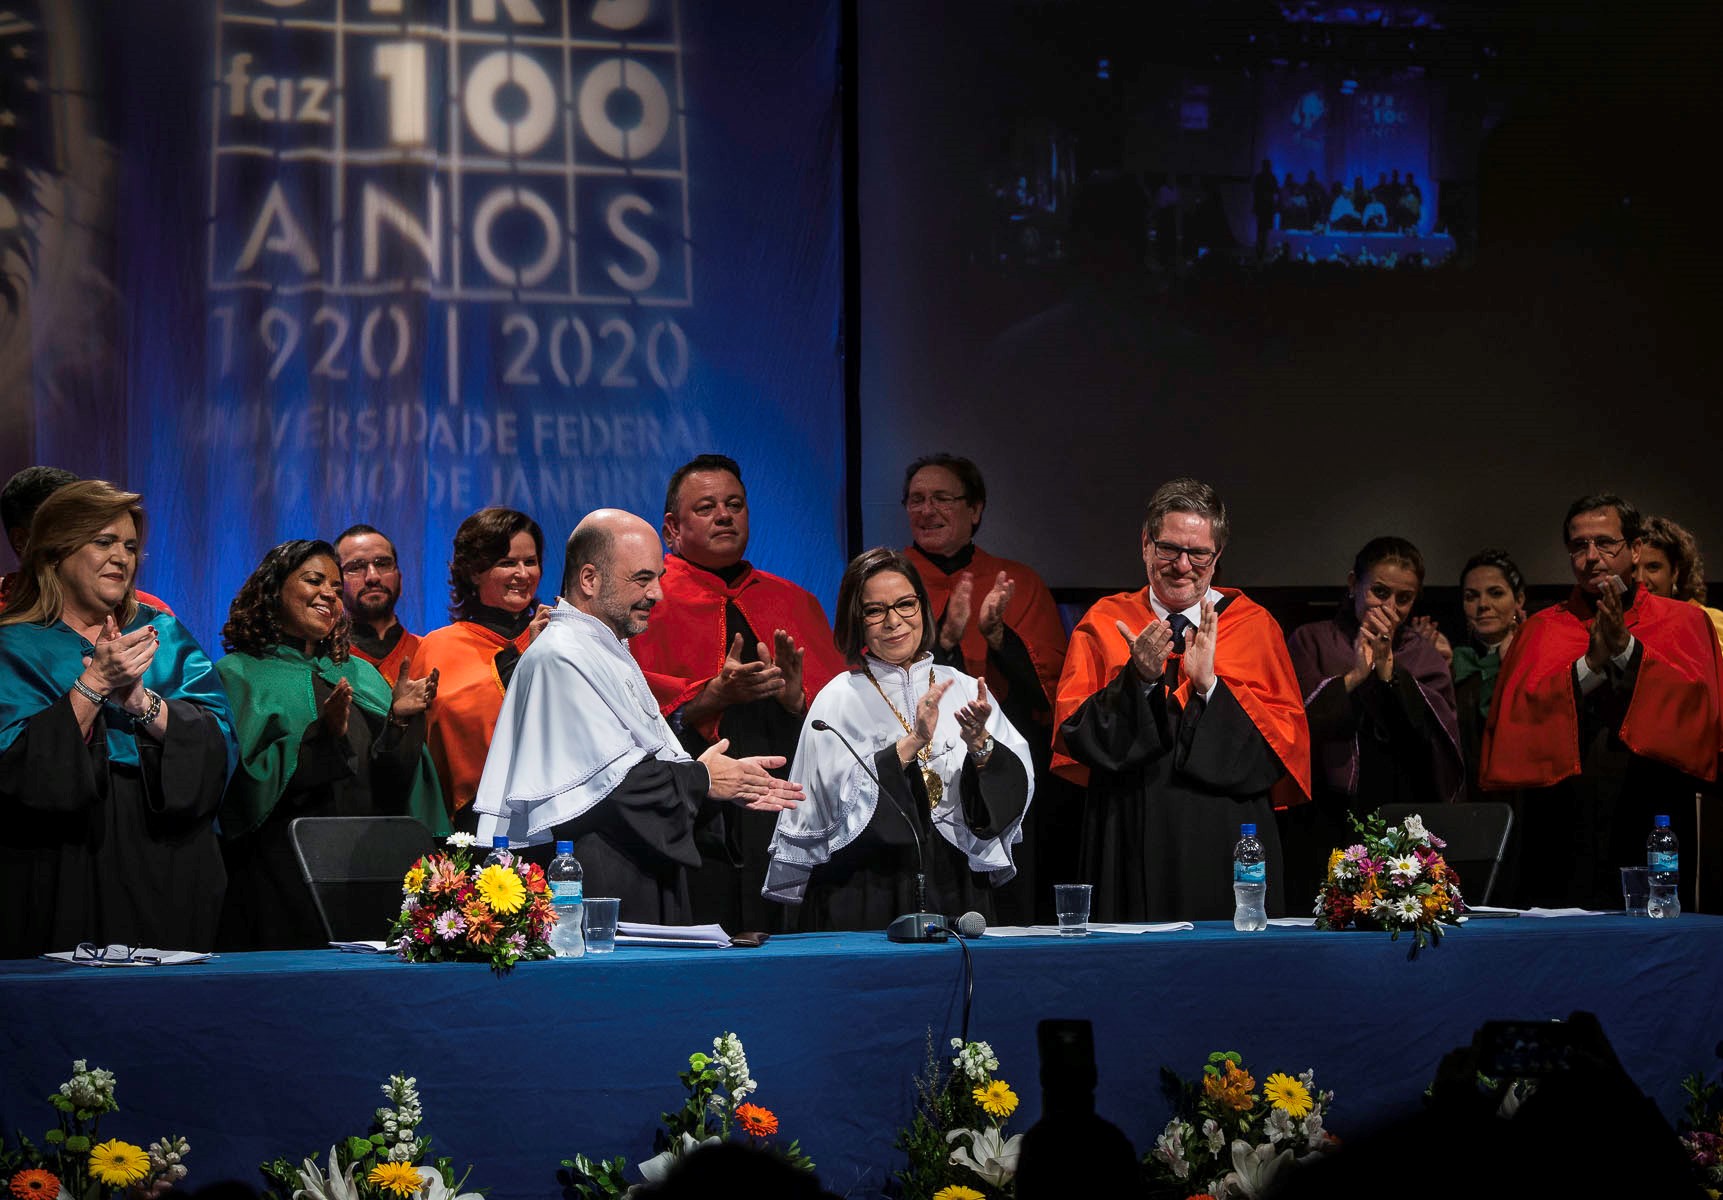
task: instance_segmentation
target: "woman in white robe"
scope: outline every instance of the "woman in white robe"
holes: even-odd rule
[[[827,683],[810,706],[790,775],[807,793],[799,809],[780,813],[763,895],[800,908],[791,925],[804,930],[884,929],[894,917],[920,907],[914,884],[919,864],[927,879],[927,910],[953,916],[973,910],[991,917],[991,890],[1014,876],[1013,850],[1034,788],[1029,746],[991,701],[983,682],[932,660],[928,596],[912,565],[896,550],[877,547],[851,562],[839,590],[836,639],[853,669]]]

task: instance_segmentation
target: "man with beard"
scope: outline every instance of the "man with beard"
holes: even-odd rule
[[[1269,613],[1238,591],[1210,586],[1230,530],[1226,510],[1212,486],[1184,477],[1164,484],[1151,497],[1141,536],[1149,587],[1104,598],[1091,607],[1072,635],[1055,703],[1054,771],[1089,787],[1082,836],[1082,877],[1094,886],[1092,913],[1100,921],[1224,919],[1234,911],[1230,856],[1242,823],[1253,822],[1268,855],[1268,911],[1280,910],[1282,859],[1273,810],[1310,797],[1310,738],[1297,679],[1280,629]]]
[[[646,631],[662,595],[663,549],[650,525],[629,513],[606,509],[585,516],[568,538],[561,596],[544,630],[518,659],[474,800],[481,842],[502,834],[518,844],[543,845],[569,839],[583,867],[586,894],[618,897],[627,920],[674,924],[691,920],[686,871],[701,864],[693,836],[695,819],[709,798],[768,814],[796,806],[802,788],[770,774],[785,762],[781,756],[730,757],[721,738],[694,760],[682,749],[629,647],[629,640]]]
[[[1638,509],[1617,495],[1602,492],[1574,501],[1564,521],[1564,536],[1576,585],[1568,600],[1528,618],[1502,664],[1483,745],[1482,788],[1536,788],[1523,799],[1519,871],[1522,905],[1614,907],[1620,895],[1616,869],[1645,862],[1645,842],[1656,815],[1664,814],[1688,851],[1697,847],[1694,795],[1702,783],[1716,780],[1723,739],[1723,666],[1709,620],[1697,607],[1652,594],[1634,579],[1642,521]],[[1688,868],[1680,876],[1681,903],[1692,908],[1695,872]]]
[[[372,526],[357,523],[339,535],[334,544],[339,558],[343,604],[351,621],[351,651],[374,666],[393,687],[421,641],[419,637],[405,630],[394,614],[402,592],[402,578],[398,556],[391,540]]]
[[[662,581],[665,604],[630,646],[686,751],[697,755],[722,737],[739,756],[764,755],[787,759],[795,752],[808,703],[831,678],[844,671],[823,606],[807,591],[746,561],[751,518],[739,464],[724,455],[704,454],[683,465],[669,478],[662,529],[668,548]],[[696,839],[704,861],[690,883],[694,908],[702,922],[718,923],[731,932],[776,930],[784,916],[780,907],[762,897],[775,815],[714,807],[703,817]]]

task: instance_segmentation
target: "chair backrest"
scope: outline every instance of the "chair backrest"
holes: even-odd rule
[[[1501,800],[1447,804],[1388,804],[1381,807],[1381,814],[1386,823],[1397,826],[1410,814],[1417,813],[1429,831],[1447,843],[1442,856],[1460,875],[1462,893],[1470,904],[1489,905],[1499,874],[1513,822],[1513,808]]]
[[[302,817],[290,822],[289,833],[302,874],[308,884],[329,939],[336,941],[376,940],[385,938],[402,905],[402,878],[416,860],[433,849],[432,835],[417,819],[403,816],[371,817]]]

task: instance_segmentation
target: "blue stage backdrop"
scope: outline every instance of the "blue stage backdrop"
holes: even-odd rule
[[[545,599],[557,590],[563,537],[583,512],[609,504],[659,521],[668,471],[699,452],[728,452],[743,464],[755,513],[752,557],[830,599],[843,564],[842,404],[837,345],[841,288],[837,2],[802,0],[225,0],[209,5],[139,0],[123,4],[23,6],[11,33],[36,81],[27,121],[37,139],[35,177],[7,193],[48,235],[18,242],[0,367],[8,384],[0,467],[47,461],[142,490],[154,523],[143,580],[213,644],[233,592],[270,544],[368,522],[394,536],[406,568],[402,618],[417,630],[446,622],[448,548],[459,521],[481,506],[503,504],[532,514],[546,531]]]

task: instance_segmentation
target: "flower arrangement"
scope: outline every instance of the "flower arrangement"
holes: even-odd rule
[[[1163,1085],[1176,1111],[1144,1159],[1155,1194],[1180,1198],[1205,1194],[1215,1200],[1266,1197],[1287,1170],[1339,1145],[1323,1126],[1334,1093],[1317,1089],[1311,1069],[1297,1075],[1270,1073],[1260,1090],[1237,1052],[1212,1052],[1198,1082],[1187,1082],[1163,1067]]]
[[[548,940],[557,920],[548,884],[541,868],[503,850],[499,861],[488,865],[471,861],[476,837],[458,833],[446,838],[447,851],[423,856],[410,867],[403,879],[404,902],[390,935],[402,960],[419,962],[473,959],[490,962],[497,971],[507,971],[518,961],[553,957]]]
[[[115,1099],[116,1079],[111,1071],[88,1067],[86,1059],[74,1061],[72,1077],[47,1099],[58,1114],[57,1127],[46,1132],[40,1148],[19,1133],[15,1149],[0,1139],[0,1177],[16,1200],[91,1200],[128,1194],[137,1197],[157,1197],[184,1179],[188,1173],[183,1161],[190,1149],[183,1137],[163,1137],[146,1148],[117,1139],[98,1140],[101,1117],[118,1109]]]
[[[1682,1118],[1677,1122],[1677,1131],[1695,1178],[1701,1190],[1712,1196],[1723,1193],[1723,1080],[1707,1081],[1697,1074],[1683,1078],[1682,1087],[1688,1098]]]
[[[689,1069],[678,1075],[689,1096],[680,1111],[660,1114],[665,1128],[656,1135],[657,1153],[637,1166],[643,1184],[654,1184],[662,1180],[681,1158],[703,1145],[734,1140],[773,1150],[792,1166],[812,1172],[814,1164],[793,1140],[788,1147],[778,1147],[770,1140],[781,1128],[776,1114],[748,1099],[759,1087],[750,1074],[744,1045],[734,1032],[726,1032],[714,1038],[712,1054],[697,1052],[689,1057]],[[625,1179],[628,1162],[623,1156],[595,1161],[583,1153],[562,1161],[558,1177],[566,1189],[588,1200],[629,1196],[639,1184]]]
[[[421,1162],[430,1150],[431,1139],[419,1135],[424,1111],[413,1078],[394,1074],[381,1088],[389,1103],[376,1109],[370,1135],[349,1137],[329,1147],[326,1172],[313,1155],[298,1161],[280,1157],[260,1166],[267,1185],[266,1195],[283,1200],[483,1200],[478,1193],[459,1194],[471,1167],[456,1181],[451,1158],[438,1157],[425,1164]]]
[[[1005,1123],[1018,1107],[1018,1098],[1007,1083],[993,1075],[1001,1066],[989,1043],[951,1039],[950,1048],[955,1051],[947,1067],[936,1054],[930,1030],[924,1069],[915,1079],[917,1102],[911,1124],[897,1135],[896,1146],[907,1153],[908,1163],[896,1176],[904,1200],[984,1200],[1013,1196],[1022,1135],[1005,1136]]]
[[[1341,930],[1350,926],[1387,928],[1395,941],[1404,932],[1413,934],[1412,954],[1441,940],[1443,922],[1453,922],[1464,909],[1458,877],[1439,852],[1446,844],[1428,831],[1417,814],[1409,815],[1401,826],[1386,826],[1380,814],[1373,813],[1362,820],[1352,815],[1351,822],[1361,839],[1357,844],[1331,852],[1326,877],[1316,900],[1315,915],[1318,929]]]

